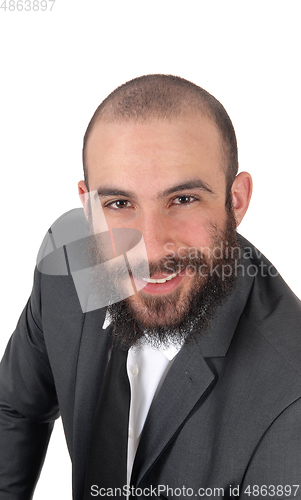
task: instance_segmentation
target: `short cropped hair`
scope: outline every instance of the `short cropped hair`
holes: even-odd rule
[[[236,136],[234,128],[230,118],[222,104],[213,96],[202,88],[189,81],[177,76],[160,74],[150,74],[133,79],[118,87],[99,105],[91,119],[84,136],[83,147],[83,164],[85,181],[88,188],[88,169],[86,156],[87,144],[91,131],[95,123],[100,120],[107,122],[135,121],[143,121],[153,118],[170,120],[190,113],[194,114],[199,113],[213,120],[219,130],[221,138],[226,161],[224,166],[226,177],[227,195],[229,196],[232,184],[238,171],[238,157]]]

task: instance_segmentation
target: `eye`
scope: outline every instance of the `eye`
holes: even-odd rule
[[[107,208],[109,208],[113,210],[118,210],[128,208],[133,205],[127,200],[123,199],[119,199],[108,203],[104,206]]]
[[[197,197],[192,195],[181,195],[183,196],[179,196],[173,199],[172,203],[176,205],[187,205],[197,201]]]

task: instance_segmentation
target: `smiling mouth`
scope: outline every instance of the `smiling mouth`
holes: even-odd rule
[[[147,279],[143,278],[143,282],[144,281],[148,283],[156,283],[161,284],[171,280],[176,277],[179,273],[180,271],[177,272],[167,276],[164,278],[157,278],[159,279],[149,278]]]

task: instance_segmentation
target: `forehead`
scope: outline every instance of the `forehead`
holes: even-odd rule
[[[163,119],[153,119],[146,121],[123,121],[111,123],[100,121],[95,124],[87,141],[86,158],[86,164],[88,171],[90,190],[95,189],[100,182],[120,181],[128,182],[130,177],[135,178],[140,182],[155,179],[162,184],[179,180],[188,175],[207,177],[218,176],[224,176],[224,156],[221,138],[217,126],[210,118],[200,115],[194,116],[185,116],[171,121]]]

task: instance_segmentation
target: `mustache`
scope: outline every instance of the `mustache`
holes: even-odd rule
[[[188,250],[181,254],[183,255],[177,257],[173,255],[168,255],[156,262],[149,262],[149,268],[150,276],[151,276],[157,273],[162,273],[171,274],[176,272],[180,272],[192,266],[201,265],[208,265],[205,257],[201,251],[199,251],[193,256],[189,255]]]
[[[190,267],[208,266],[208,263],[205,257],[201,251],[194,252],[195,256],[190,256],[188,251],[182,253],[181,258],[173,255],[168,255],[159,260],[155,262],[152,261],[147,263],[150,277],[156,274],[162,274],[167,276],[174,273],[178,273]],[[145,273],[146,263],[142,262],[131,268],[130,273],[131,276],[140,279],[145,278]]]

